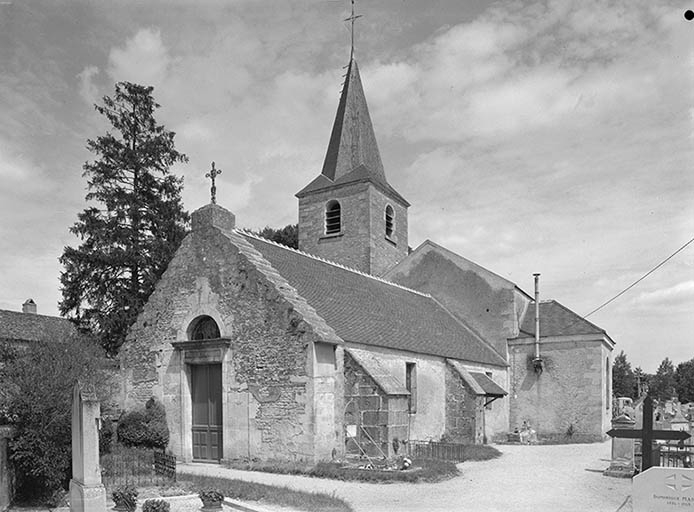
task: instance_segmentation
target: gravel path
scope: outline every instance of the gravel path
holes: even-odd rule
[[[499,459],[481,462],[467,462],[459,465],[462,474],[457,478],[434,484],[370,484],[226,469],[210,464],[179,464],[180,471],[228,477],[316,492],[332,493],[350,503],[356,512],[410,512],[425,511],[456,512],[617,512],[630,512],[631,480],[605,477],[600,473],[609,465],[610,441],[603,443],[571,445],[536,446],[502,445],[497,447],[503,454]]]

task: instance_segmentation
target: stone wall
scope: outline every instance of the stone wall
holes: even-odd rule
[[[444,435],[447,441],[460,443],[473,444],[476,442],[478,407],[478,401],[477,397],[458,374],[449,366],[447,366],[445,375],[446,391],[446,427]]]
[[[349,435],[345,439],[347,453],[359,455],[364,451],[368,455],[374,457],[390,456],[400,449],[402,442],[407,439],[407,398],[403,396],[388,396],[371,377],[350,355],[346,353],[344,365],[345,383],[345,408],[344,423]]]
[[[3,512],[9,508],[14,496],[14,472],[9,458],[8,447],[8,442],[12,435],[12,427],[6,426],[0,426],[0,512]]]
[[[299,248],[303,251],[373,275],[380,275],[406,256],[408,251],[408,238],[407,209],[400,204],[387,198],[384,194],[368,183],[355,183],[327,191],[319,192],[299,199]],[[341,208],[342,232],[334,235],[325,235],[325,206],[332,199],[339,201]],[[390,240],[385,237],[385,207],[389,204],[394,208],[394,233]]]
[[[170,449],[181,458],[188,461],[192,458],[190,376],[189,365],[183,359],[183,351],[174,349],[170,343],[187,340],[191,323],[201,315],[209,315],[218,323],[222,338],[228,338],[229,345],[218,359],[222,366],[223,458],[304,459],[329,458],[333,448],[341,450],[342,439],[334,421],[327,427],[332,442],[322,442],[318,454],[314,433],[318,430],[314,408],[316,396],[311,367],[314,343],[321,341],[270,280],[227,236],[215,228],[198,226],[183,242],[134,326],[121,352],[121,365],[124,378],[124,408],[129,409],[141,405],[153,395],[165,404],[171,436]],[[324,406],[333,407],[336,401],[326,403],[326,389],[321,389]],[[330,378],[335,384],[335,372]]]
[[[541,356],[544,362],[544,371],[538,374],[533,370],[534,342],[531,338],[509,342],[512,381],[511,385],[510,428],[519,427],[526,421],[541,437],[559,439],[570,441],[605,440],[606,423],[610,412],[609,396],[606,403],[606,385],[605,354],[610,354],[601,340],[572,340],[564,338],[541,339]]]

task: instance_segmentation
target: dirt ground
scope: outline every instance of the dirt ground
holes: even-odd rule
[[[224,469],[216,465],[180,465],[181,471],[209,474],[254,481],[309,491],[332,493],[350,503],[356,512],[417,512],[421,511],[462,512],[631,512],[631,480],[605,477],[601,472],[609,465],[610,442],[591,444],[536,446],[504,445],[496,446],[504,454],[498,459],[481,462],[468,462],[460,464],[461,476],[435,484],[374,484],[337,481],[285,475],[280,475]]]

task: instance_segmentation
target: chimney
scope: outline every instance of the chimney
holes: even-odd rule
[[[535,298],[535,356],[533,360],[533,366],[536,373],[540,374],[543,370],[543,361],[540,355],[540,306],[539,283],[540,274],[535,272],[534,276],[535,292],[534,294]]]
[[[23,303],[22,308],[22,312],[24,313],[33,314],[37,314],[37,306],[33,299],[29,298]]]

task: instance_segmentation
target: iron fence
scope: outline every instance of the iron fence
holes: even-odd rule
[[[694,445],[688,444],[672,444],[668,443],[663,445],[656,445],[654,449],[652,460],[656,461],[656,464],[663,467],[676,467],[691,468],[694,451]]]
[[[463,462],[465,459],[465,445],[456,443],[448,443],[429,441],[408,441],[409,454],[411,457],[418,458],[444,460],[454,462]]]
[[[151,450],[136,448],[117,447],[112,452],[101,456],[100,461],[103,485],[109,490],[123,485],[142,486],[150,486],[167,485],[175,481],[176,469],[176,462],[174,456]]]

